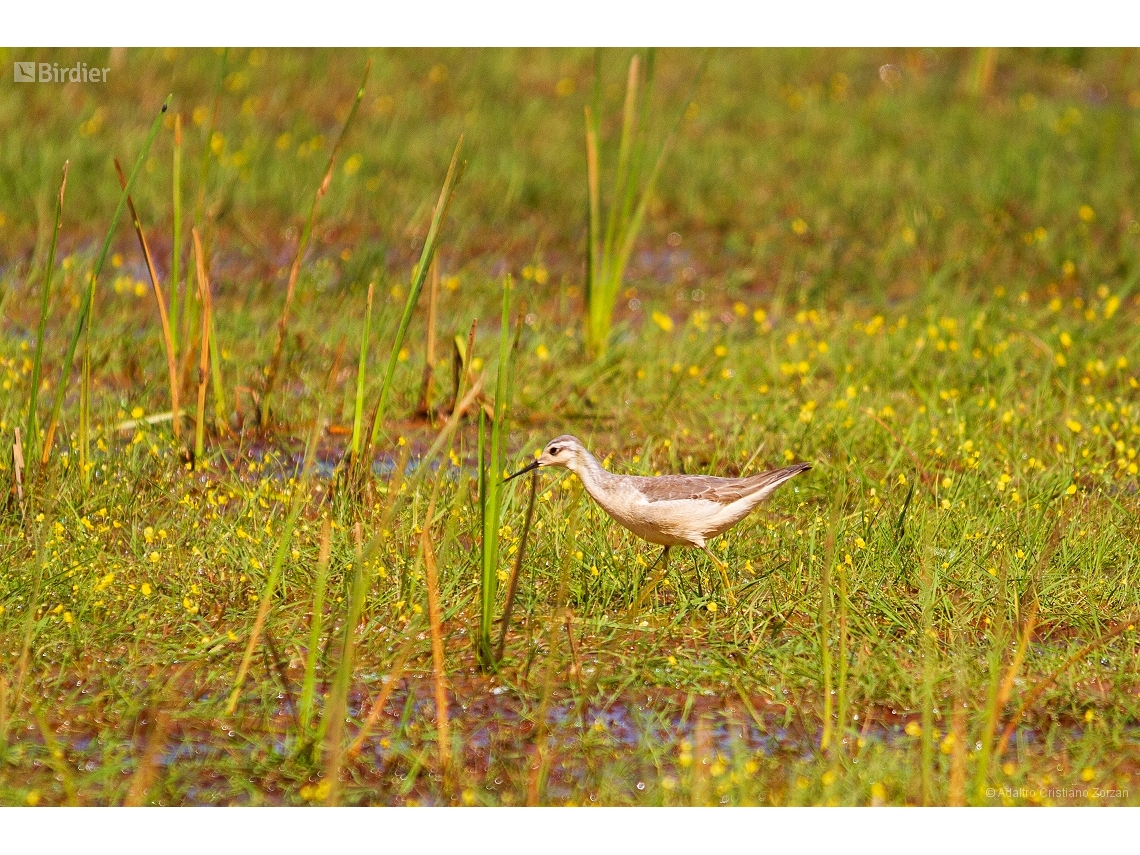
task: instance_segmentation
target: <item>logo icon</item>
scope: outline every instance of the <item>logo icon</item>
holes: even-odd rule
[[[36,62],[24,62],[18,61],[14,63],[14,82],[36,82]]]

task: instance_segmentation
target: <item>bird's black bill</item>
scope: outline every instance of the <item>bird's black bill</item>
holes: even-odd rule
[[[508,476],[503,483],[505,483],[515,478],[528,472],[532,471],[540,466],[539,460],[535,460],[524,468]]]

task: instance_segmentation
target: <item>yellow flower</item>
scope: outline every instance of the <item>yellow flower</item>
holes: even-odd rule
[[[1066,491],[1065,491],[1067,495],[1074,495],[1077,491],[1077,486],[1074,484],[1070,484]]]
[[[956,740],[953,733],[948,733],[941,742],[940,747],[940,752],[945,755],[949,755],[953,749]]]
[[[801,218],[796,217],[791,224],[791,228],[794,233],[798,235],[802,235],[806,233],[808,229],[807,223]]]
[[[1092,222],[1095,218],[1095,212],[1088,204],[1080,206],[1078,213],[1081,220],[1085,222]]]
[[[767,317],[765,310],[761,308],[757,308],[753,313],[753,318],[756,323],[762,323],[766,321]]]
[[[145,596],[149,597],[152,593],[152,589],[149,583],[144,582],[140,588],[140,592]]]
[[[917,722],[912,721],[907,724],[905,728],[905,732],[908,736],[917,737],[921,735],[922,731],[921,725]]]
[[[1074,433],[1079,433],[1083,430],[1081,423],[1076,420],[1069,418],[1066,423],[1068,428]]]
[[[871,795],[873,800],[883,802],[886,799],[887,793],[885,786],[879,782],[874,782],[871,787]]]
[[[1095,777],[1095,770],[1090,767],[1087,767],[1082,770],[1081,774],[1081,778],[1083,782],[1088,782],[1092,781]]]
[[[545,345],[541,344],[537,347],[535,352],[539,360],[544,361],[548,360],[550,355],[548,348]]]
[[[671,317],[658,311],[653,311],[651,317],[654,323],[665,332],[671,332],[674,327],[674,323]]]
[[[707,604],[706,609],[711,613],[716,613],[718,609],[718,604],[714,601]]]

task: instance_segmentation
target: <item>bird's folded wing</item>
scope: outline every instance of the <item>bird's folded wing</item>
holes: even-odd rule
[[[654,477],[639,477],[632,480],[636,489],[650,502],[678,500],[704,500],[724,504],[729,504],[768,488],[773,488],[794,475],[809,468],[809,464],[802,463],[744,478],[725,478],[710,476],[669,475]]]

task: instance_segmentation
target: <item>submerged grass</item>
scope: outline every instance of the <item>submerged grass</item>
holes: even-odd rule
[[[124,231],[98,250],[118,188],[87,176],[111,162],[105,147],[145,151],[146,123],[131,131],[121,106],[61,143],[45,106],[43,200],[56,190],[57,164],[70,159],[68,211],[50,287],[18,265],[1,270],[0,429],[8,449],[36,391],[59,400],[52,454],[24,480],[24,500],[0,507],[0,802],[7,804],[1026,804],[1136,804],[1140,736],[1138,458],[1140,431],[1135,142],[1120,54],[1089,52],[1076,84],[1067,55],[995,52],[965,94],[972,53],[713,53],[701,97],[677,130],[674,178],[658,186],[628,264],[607,359],[588,365],[584,353],[579,87],[590,80],[591,53],[384,54],[375,100],[364,99],[301,269],[268,433],[224,400],[225,434],[200,388],[196,469],[187,471],[171,426],[142,415],[166,409],[168,372],[137,237]],[[324,86],[286,53],[233,52],[217,85],[218,56],[191,52],[186,113],[213,181],[192,225],[208,242],[170,283],[171,340],[206,363],[197,381],[251,395],[271,358],[294,245],[275,258],[240,235],[283,231],[307,191],[295,176],[326,155],[346,117],[328,93],[351,91],[363,57],[329,54]],[[578,434],[615,472],[741,474],[804,458],[815,467],[711,547],[726,565],[734,606],[703,557],[675,549],[667,574],[649,570],[659,551],[613,525],[568,473],[536,473],[525,491],[499,481],[561,432]],[[169,164],[157,141],[129,193],[149,223],[156,275],[165,275]],[[453,398],[437,415],[421,412],[431,323],[456,347]],[[95,272],[100,276],[98,323],[90,324],[89,384],[81,401],[67,384]],[[471,167],[449,213],[458,155],[439,196],[439,141],[462,133]],[[675,103],[695,55],[659,54],[654,87]],[[0,189],[0,242],[22,247],[28,202]],[[367,489],[346,492],[332,476],[356,436]],[[410,298],[407,271],[418,257],[412,290],[438,265],[435,311]],[[382,186],[393,227],[363,215]],[[299,114],[287,117],[264,81],[270,71]],[[1094,104],[1080,87],[1095,79],[1109,94]],[[0,174],[11,168],[9,137],[0,146]]]

